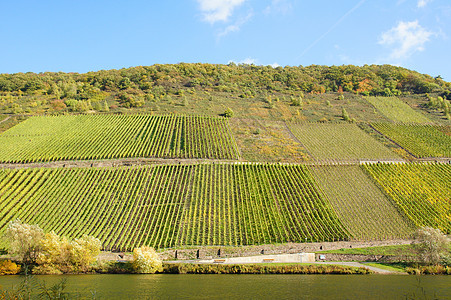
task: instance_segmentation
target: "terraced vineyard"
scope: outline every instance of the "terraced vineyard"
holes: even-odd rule
[[[367,101],[371,104],[378,110],[386,117],[391,120],[396,122],[413,123],[431,123],[432,121],[422,114],[418,112],[413,109],[407,104],[402,101],[396,97],[366,97]]]
[[[235,159],[239,157],[235,141],[229,129],[226,118],[174,115],[75,115],[73,116],[51,116],[33,117],[8,130],[0,135],[0,162],[41,162],[61,160],[102,159],[137,157]]]
[[[372,125],[375,129],[388,137],[407,150],[418,158],[437,157],[451,157],[451,136],[445,133],[447,127],[435,125],[410,124],[396,123],[373,123]]]
[[[362,240],[377,240],[407,238],[412,235],[415,227],[411,221],[404,217],[404,214],[399,212],[393,202],[383,194],[363,170],[357,165],[332,165],[328,166],[314,166],[310,167],[314,176],[324,192],[343,224],[355,239]]]
[[[398,155],[391,151],[373,138],[366,134],[354,124],[344,123],[289,123],[289,128],[311,155],[318,160],[384,160],[401,159]]]
[[[0,171],[0,235],[9,221],[18,218],[27,223],[38,224],[47,231],[53,230],[59,234],[74,238],[86,233],[101,238],[105,249],[129,250],[142,245],[150,245],[160,248],[181,245],[240,245],[287,242],[328,241],[348,239],[349,235],[343,227],[329,204],[319,192],[308,169],[300,165],[287,166],[263,164],[243,165],[221,164],[189,165],[155,165],[148,167],[116,168],[35,169],[5,170]]]
[[[445,233],[451,233],[451,165],[447,164],[374,164],[363,166],[364,168],[390,197],[394,200],[402,211],[418,226],[428,226],[441,229]]]

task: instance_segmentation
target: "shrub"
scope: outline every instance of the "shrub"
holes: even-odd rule
[[[156,252],[154,248],[144,246],[139,248],[135,248],[133,252],[133,268],[136,273],[151,274],[162,271],[163,269],[161,260]]]
[[[0,263],[0,275],[14,275],[19,273],[21,268],[16,264],[13,262],[9,260],[1,260]]]
[[[64,273],[59,269],[61,267],[59,266],[48,264],[44,264],[46,265],[39,265],[34,267],[32,271],[33,274],[44,275],[60,275]]]
[[[349,121],[347,122],[352,121],[348,113],[344,107],[342,109],[342,116],[343,120],[347,121]]]
[[[62,110],[66,108],[66,105],[63,100],[55,100],[51,102],[51,104],[52,108],[56,111],[58,111]]]
[[[291,99],[291,106],[295,106],[302,107],[303,105],[303,98],[301,97],[297,98],[292,96]]]
[[[82,238],[76,239],[70,242],[64,237],[59,236],[53,232],[47,233],[41,241],[41,250],[36,261],[38,265],[33,270],[33,274],[57,274],[75,272],[84,272],[88,271],[92,263],[96,260],[96,256],[100,253],[101,244],[100,240],[91,236],[84,235]]]
[[[119,101],[123,107],[130,108],[143,106],[145,102],[142,96],[130,94],[126,92],[122,92],[118,95]]]
[[[224,111],[223,116],[229,118],[233,117],[234,113],[232,110],[233,109],[228,108]]]
[[[235,264],[231,265],[225,264],[226,265],[198,264],[187,264],[180,263],[176,264],[164,264],[164,273],[179,274],[369,274],[373,273],[369,269],[334,265],[302,265],[298,264],[276,265],[252,264]]]
[[[447,267],[439,265],[435,265],[433,266],[422,266],[418,268],[406,268],[406,272],[409,274],[414,275],[451,275],[451,267]]]

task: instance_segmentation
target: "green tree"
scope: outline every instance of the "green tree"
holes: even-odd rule
[[[223,114],[223,116],[224,116],[228,118],[230,118],[234,116],[234,113],[232,109],[230,108],[226,108],[226,109]]]
[[[348,122],[352,120],[351,119],[348,113],[344,107],[342,109],[342,116],[343,120],[348,121]]]
[[[109,112],[110,110],[109,106],[106,100],[104,102],[104,106],[103,110],[106,112]]]
[[[298,98],[291,96],[291,106],[295,106],[300,107],[302,108],[303,104],[303,98],[301,97],[296,97]]]
[[[140,107],[144,105],[144,100],[141,96],[137,95],[129,94],[125,92],[123,92],[119,94],[119,101],[123,107],[130,108],[136,107]]]

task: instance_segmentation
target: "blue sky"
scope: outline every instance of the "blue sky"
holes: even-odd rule
[[[119,1],[72,0],[46,1],[0,0],[0,73],[60,71],[69,72],[84,72],[161,63],[198,62],[226,64],[230,62],[278,66],[364,64],[394,64],[435,76],[439,75],[451,82],[451,0],[345,0],[339,1],[271,0],[191,0],[143,1],[139,0]]]

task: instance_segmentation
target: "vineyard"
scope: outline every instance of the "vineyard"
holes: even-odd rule
[[[155,165],[148,167],[110,168],[73,168],[0,170],[0,235],[9,221],[18,218],[27,223],[38,224],[46,231],[54,230],[58,234],[73,238],[86,234],[94,235],[102,240],[105,249],[120,250],[129,250],[142,245],[149,245],[159,248],[187,245],[242,245],[289,242],[335,241],[349,239],[350,235],[344,228],[330,205],[317,188],[314,180],[308,169],[300,165],[244,164],[188,164],[184,165]]]
[[[451,157],[451,136],[446,134],[446,126],[413,124],[391,123],[373,123],[372,125],[376,130],[385,135],[414,155],[419,158],[436,157]]]
[[[238,159],[239,156],[235,141],[228,126],[228,122],[225,118],[176,115],[74,115],[72,116],[47,116],[33,117],[6,131],[0,135],[0,162],[43,162],[61,160],[101,159],[141,157]]]
[[[414,230],[413,224],[407,219],[400,214],[389,198],[385,196],[359,166],[355,165],[343,166],[312,166],[311,170],[338,216],[346,228],[355,239],[364,240],[376,240],[406,238],[410,236]]]
[[[370,174],[383,190],[388,195],[394,200],[402,211],[418,226],[428,226],[441,229],[445,233],[451,233],[451,165],[447,164],[374,164],[372,165],[364,165],[363,168]]]
[[[365,133],[354,124],[336,123],[306,123],[302,124],[290,123],[289,128],[311,155],[318,160],[370,160],[372,159],[385,160],[400,159],[398,156],[373,138]]]
[[[5,166],[18,169],[0,169],[0,237],[9,221],[19,218],[25,223],[38,224],[45,230],[70,238],[76,238],[88,234],[99,238],[106,250],[127,251],[143,245],[159,248],[210,245],[234,246],[300,242],[403,239],[410,238],[417,227],[430,226],[451,234],[451,164],[381,163],[359,165],[363,161],[402,161],[394,151],[406,154],[407,159],[451,157],[451,127],[428,124],[428,119],[397,98],[370,97],[366,99],[391,120],[411,123],[316,123],[272,122],[255,119],[234,119],[230,125],[227,118],[186,115],[126,115],[122,114],[50,116],[31,117],[0,134],[0,163],[18,164]],[[69,162],[79,168],[68,167],[66,160],[106,160],[124,158],[156,158],[150,159],[109,161],[110,166],[125,163],[145,165],[128,167],[106,167],[107,161],[96,162],[104,168],[95,168],[92,161]],[[50,168],[43,168],[27,163],[61,161],[49,164]],[[274,164],[275,161],[289,161],[295,164]],[[0,248],[7,246],[0,239]],[[215,159],[210,161],[188,159]]]
[[[437,128],[442,132],[449,136],[451,136],[451,126],[438,126]]]
[[[413,123],[431,123],[431,120],[425,116],[411,108],[410,106],[402,101],[396,97],[366,97],[367,101],[371,104],[378,110],[386,117],[391,120],[396,122]]]

